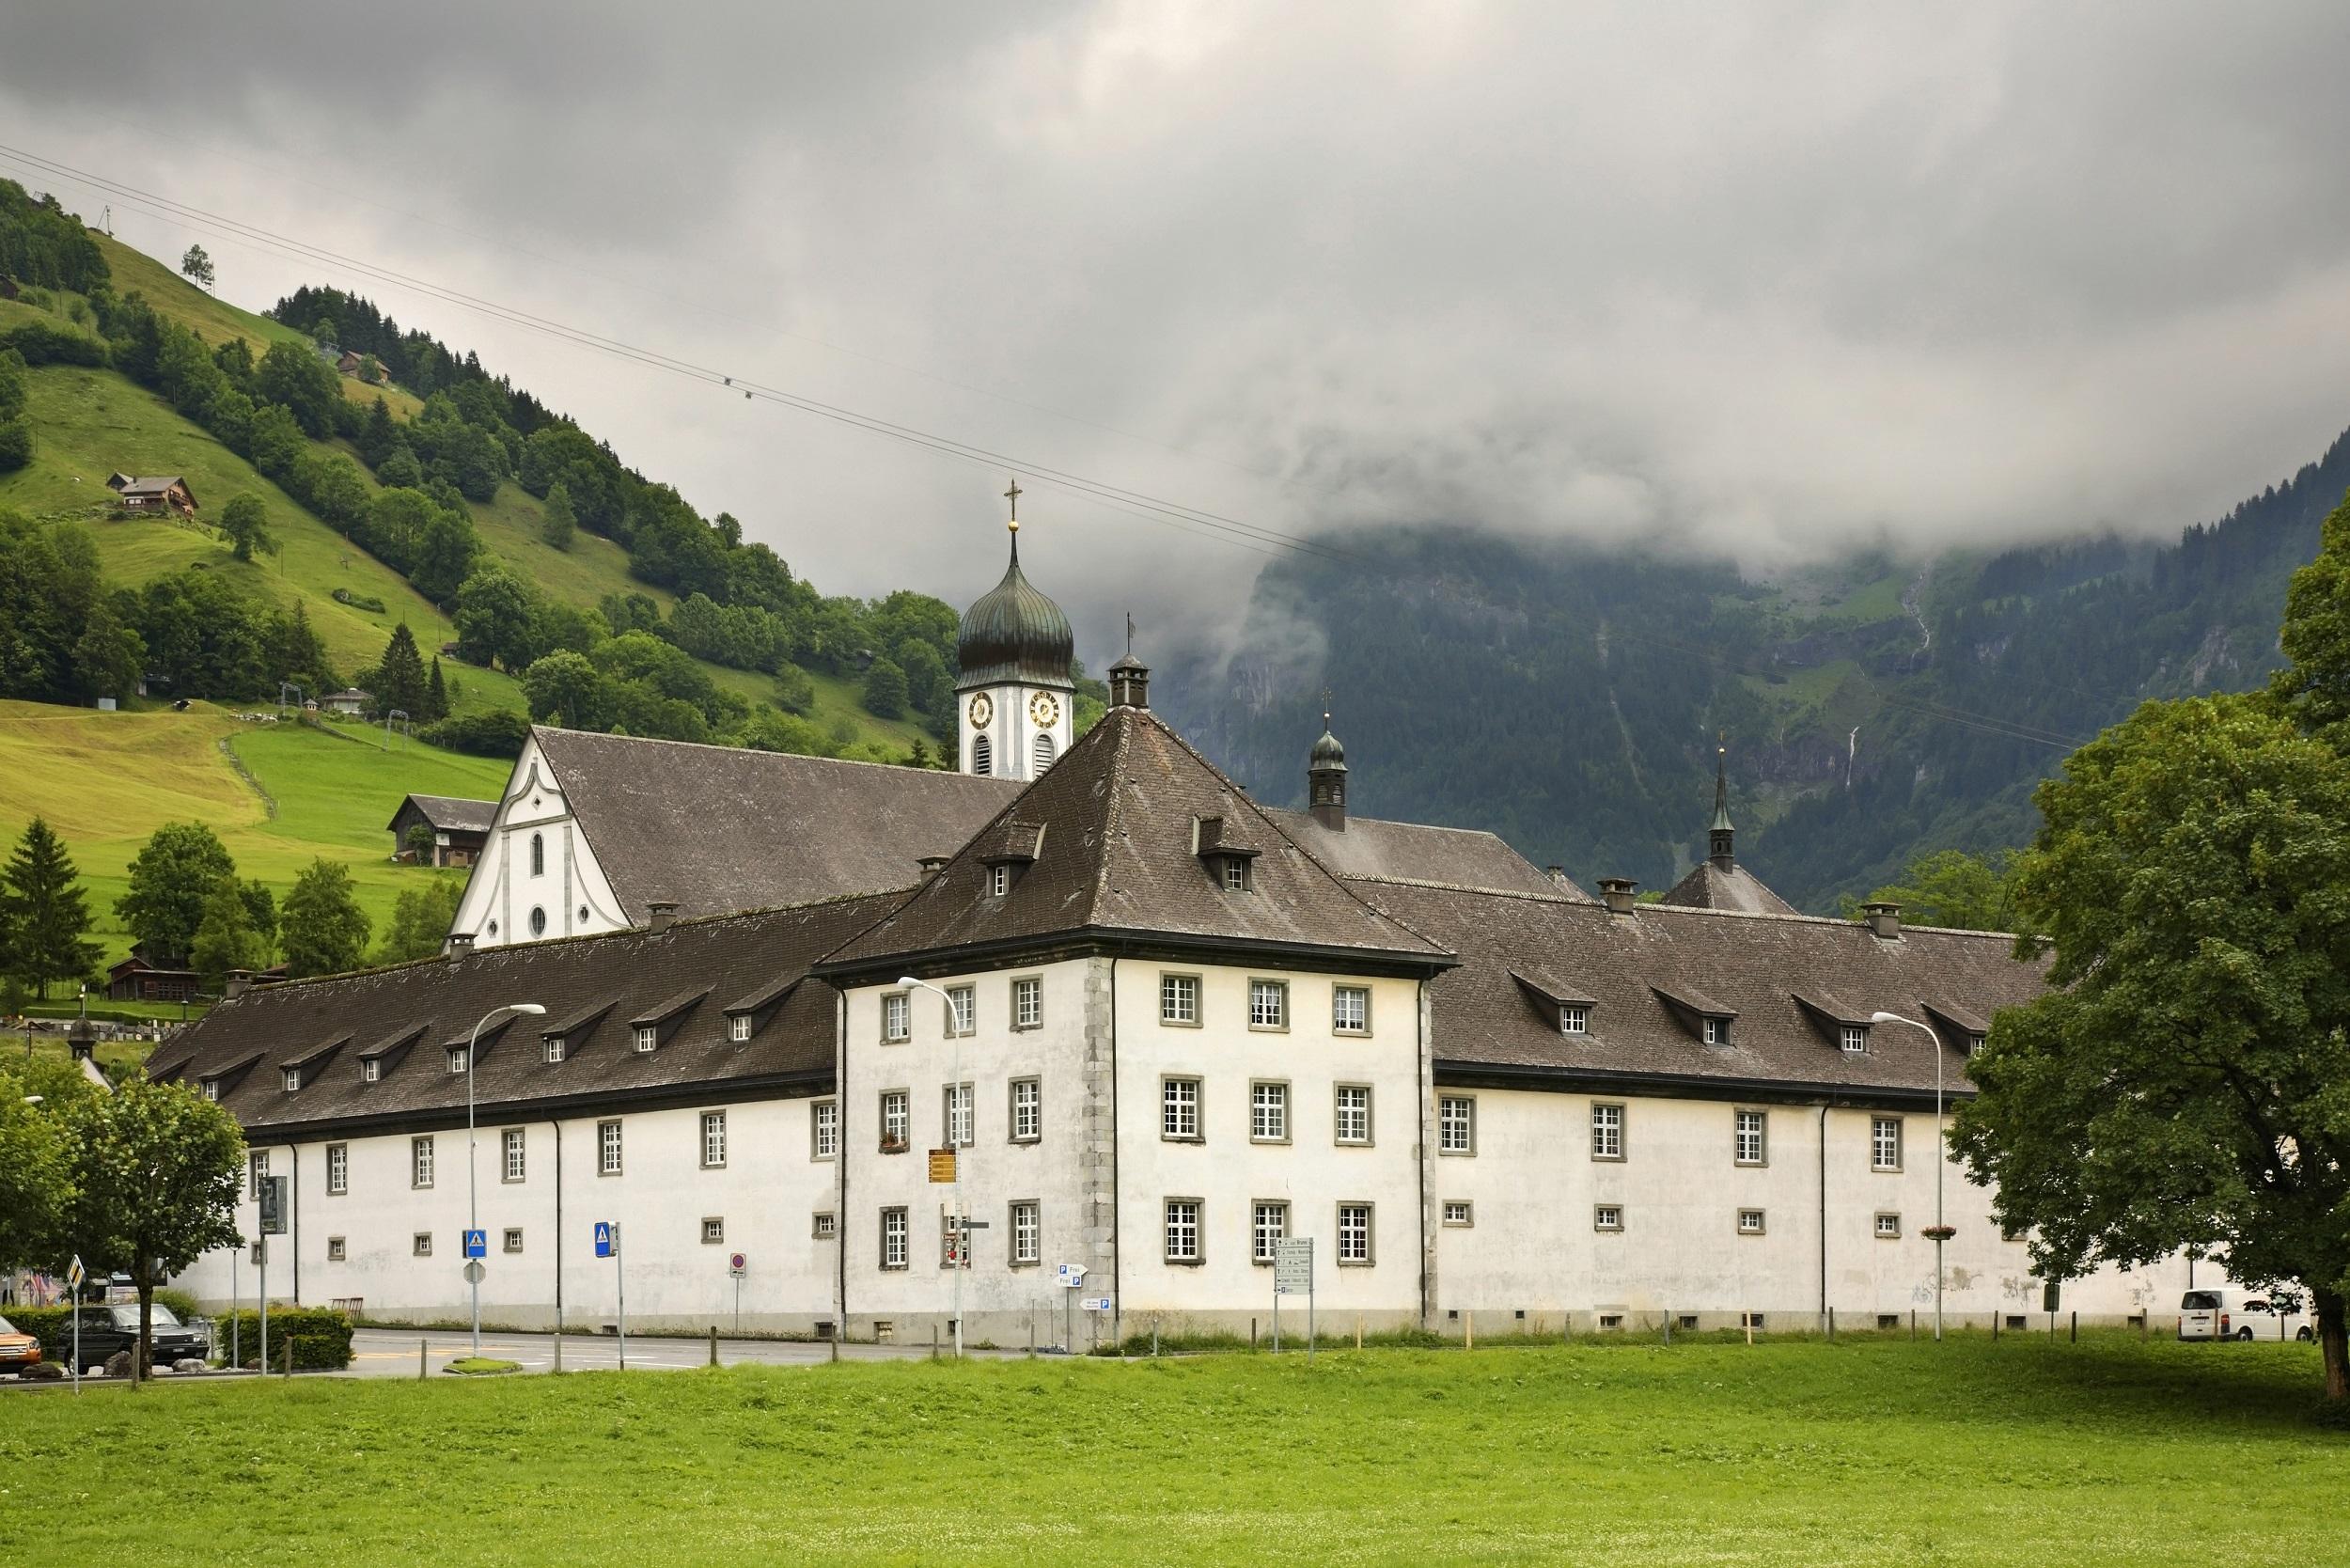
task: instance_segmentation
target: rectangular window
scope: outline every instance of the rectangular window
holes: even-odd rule
[[[1766,1164],[1766,1143],[1767,1113],[1759,1109],[1739,1109],[1734,1112],[1733,1134],[1733,1160],[1736,1165],[1757,1167]]]
[[[263,1262],[266,1250],[266,1239],[256,1239],[251,1244],[250,1262],[258,1266]]]
[[[1283,1201],[1259,1200],[1252,1204],[1252,1262],[1270,1264],[1276,1261],[1279,1242],[1286,1238],[1288,1231],[1289,1203]]]
[[[727,1161],[727,1116],[724,1110],[703,1112],[700,1119],[701,1139],[701,1164],[703,1168],[724,1168]]]
[[[907,1148],[910,1137],[909,1097],[906,1090],[883,1091],[880,1106],[881,1150],[885,1152],[902,1152]]]
[[[1466,1227],[1473,1225],[1473,1205],[1467,1200],[1448,1200],[1443,1203],[1442,1223],[1447,1226]]]
[[[1368,1085],[1339,1085],[1335,1089],[1334,1140],[1340,1144],[1367,1145],[1372,1141],[1372,1121],[1371,1090]]]
[[[902,1270],[908,1268],[908,1211],[901,1206],[882,1209],[880,1230],[880,1267],[885,1270]]]
[[[1037,1264],[1041,1260],[1041,1229],[1039,1205],[1034,1200],[1012,1202],[1010,1207],[1010,1237],[1009,1262],[1014,1267]]]
[[[989,894],[1000,898],[1010,891],[1011,870],[1009,864],[998,864],[988,868]]]
[[[430,1257],[432,1253],[432,1239],[431,1232],[415,1232],[412,1237],[412,1252],[415,1257]]]
[[[837,1102],[827,1099],[813,1102],[811,1107],[811,1158],[818,1160],[833,1159],[837,1154],[838,1139],[838,1109]]]
[[[380,1058],[367,1058],[360,1061],[362,1083],[374,1083],[380,1081],[382,1062]],[[217,1100],[217,1084],[208,1080],[206,1084],[207,1098]]]
[[[1865,1026],[1848,1024],[1841,1026],[1841,1043],[1842,1051],[1847,1054],[1861,1054],[1866,1051],[1869,1032]]]
[[[1287,1028],[1287,983],[1278,980],[1252,980],[1249,984],[1250,1011],[1249,1024],[1251,1028],[1267,1029]]]
[[[882,999],[882,1038],[885,1043],[905,1043],[910,1037],[910,997],[905,992],[885,994]]]
[[[618,1175],[622,1171],[622,1123],[617,1120],[600,1122],[598,1128],[599,1175]]]
[[[634,1037],[634,1051],[641,1054],[649,1054],[655,1050],[659,1043],[659,1028],[657,1025],[645,1025],[635,1027]]]
[[[341,1236],[329,1236],[327,1247],[327,1259],[331,1262],[341,1262],[347,1260],[347,1251],[346,1239]]]
[[[283,1069],[282,1083],[284,1091],[290,1093],[298,1091],[301,1086],[301,1071],[297,1068]]]
[[[1985,1036],[1981,1033],[1969,1033],[1966,1037],[1966,1053],[1967,1057],[1972,1058],[1981,1052],[1985,1043]]]
[[[1163,1079],[1163,1137],[1170,1139],[1196,1140],[1200,1137],[1199,1108],[1200,1084],[1197,1078],[1168,1078]]]
[[[1883,1212],[1874,1215],[1874,1235],[1881,1239],[1898,1239],[1902,1233],[1901,1218],[1898,1213]]]
[[[1230,856],[1225,859],[1222,868],[1222,880],[1225,889],[1232,891],[1245,891],[1248,890],[1249,862],[1246,857]]]
[[[951,1269],[956,1266],[958,1253],[953,1216],[943,1213],[940,1217],[940,1245],[939,1266]],[[967,1228],[963,1236],[962,1266],[968,1270],[970,1266],[974,1237]]]
[[[326,1176],[326,1190],[329,1195],[345,1195],[348,1191],[349,1153],[347,1143],[334,1143],[326,1146],[325,1155]]]
[[[837,1215],[831,1212],[818,1212],[813,1215],[811,1234],[814,1239],[824,1242],[837,1237]]]
[[[1902,1122],[1898,1117],[1872,1117],[1872,1168],[1879,1171],[1895,1171],[1903,1168]]]
[[[519,1183],[526,1180],[525,1128],[509,1128],[502,1131],[503,1180],[509,1183]]]
[[[270,1173],[270,1158],[268,1151],[252,1151],[248,1156],[248,1173],[246,1191],[248,1195],[258,1200],[264,1180]]]
[[[1596,1160],[1622,1160],[1624,1156],[1624,1135],[1625,1108],[1622,1104],[1594,1103],[1591,1107],[1591,1157]]]
[[[1336,985],[1333,990],[1332,1029],[1335,1034],[1363,1035],[1370,1033],[1370,992],[1367,987],[1349,985]]]
[[[1250,1133],[1252,1140],[1260,1142],[1285,1142],[1289,1140],[1289,1088],[1287,1084],[1276,1082],[1258,1082],[1251,1085]]]
[[[1594,1205],[1594,1231],[1605,1232],[1618,1232],[1623,1231],[1623,1213],[1621,1205],[1609,1204]]]
[[[201,1090],[206,1101],[216,1102],[220,1099],[220,1084],[217,1078],[206,1078],[201,1081]]]
[[[1562,1004],[1559,1011],[1560,1033],[1567,1035],[1584,1035],[1589,1033],[1590,1009],[1582,1004]]]
[[[1012,1079],[1010,1084],[1010,1139],[1015,1142],[1033,1142],[1041,1139],[1041,1080],[1033,1077]]]
[[[1450,1154],[1474,1154],[1475,1099],[1465,1096],[1439,1096],[1439,1152]]]
[[[430,1188],[433,1185],[434,1168],[434,1138],[430,1135],[412,1137],[412,1186],[418,1188]]]
[[[1039,977],[1016,979],[1012,983],[1012,1027],[1020,1031],[1040,1028],[1042,1022],[1042,981]]]
[[[1338,1225],[1337,1261],[1340,1265],[1370,1265],[1372,1262],[1372,1206],[1368,1203],[1340,1203],[1337,1214]]]
[[[565,1041],[562,1036],[547,1036],[542,1041],[542,1061],[548,1064],[556,1064],[564,1061],[566,1053]]]
[[[976,1029],[976,996],[974,987],[968,984],[948,988],[946,995],[946,1032],[951,1036],[970,1035]]]
[[[722,1216],[704,1216],[700,1223],[700,1234],[702,1245],[721,1245],[725,1239],[725,1224]]]
[[[944,1086],[942,1091],[942,1144],[950,1148],[970,1147],[974,1141],[974,1116],[973,1085],[964,1084]]]
[[[748,1013],[735,1013],[728,1017],[728,1038],[731,1043],[747,1043],[753,1036],[753,1016]]]
[[[503,1232],[503,1249],[506,1254],[518,1254],[524,1252],[524,1231],[519,1228],[506,1228]]]
[[[1702,1036],[1704,1043],[1711,1045],[1728,1045],[1730,1037],[1730,1022],[1727,1018],[1710,1017],[1703,1020]]]
[[[1764,1233],[1764,1212],[1760,1209],[1739,1209],[1736,1217],[1736,1229],[1739,1235],[1760,1235]]]
[[[447,1060],[448,1072],[453,1075],[465,1074],[468,1068],[469,1047],[450,1047],[447,1052]]]
[[[1196,1026],[1199,1021],[1199,980],[1198,976],[1179,975],[1162,975],[1160,980],[1160,1018],[1163,1025]]]
[[[1165,1260],[1170,1263],[1196,1263],[1201,1261],[1200,1201],[1195,1199],[1168,1199],[1165,1205]]]

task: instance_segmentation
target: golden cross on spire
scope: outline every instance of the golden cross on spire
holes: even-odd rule
[[[1005,495],[1010,506],[1009,527],[1011,532],[1016,534],[1019,528],[1017,518],[1017,497],[1022,492],[1014,477]]]

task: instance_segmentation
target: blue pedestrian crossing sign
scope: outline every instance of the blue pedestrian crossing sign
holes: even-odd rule
[[[595,1222],[593,1230],[595,1257],[605,1260],[613,1256],[615,1246],[615,1228],[611,1222]]]
[[[486,1230],[468,1230],[463,1232],[463,1256],[468,1259],[479,1259],[486,1256]]]

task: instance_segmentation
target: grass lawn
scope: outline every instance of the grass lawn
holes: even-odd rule
[[[1481,1350],[1094,1362],[904,1363],[423,1382],[314,1379],[85,1394],[9,1394],[0,1431],[0,1551],[12,1560],[544,1563],[1428,1561],[1736,1564],[2340,1562],[2349,1559],[2350,1435],[2315,1425],[2316,1354],[2307,1347],[2182,1346],[2111,1335],[2072,1345],[2042,1339],[1688,1344],[1625,1343]]]

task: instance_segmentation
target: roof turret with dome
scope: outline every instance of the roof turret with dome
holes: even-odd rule
[[[957,642],[958,691],[1010,682],[1073,688],[1073,635],[1070,622],[1058,605],[1026,580],[1018,557],[1016,499],[1009,566],[1001,581],[968,608],[962,620]]]

